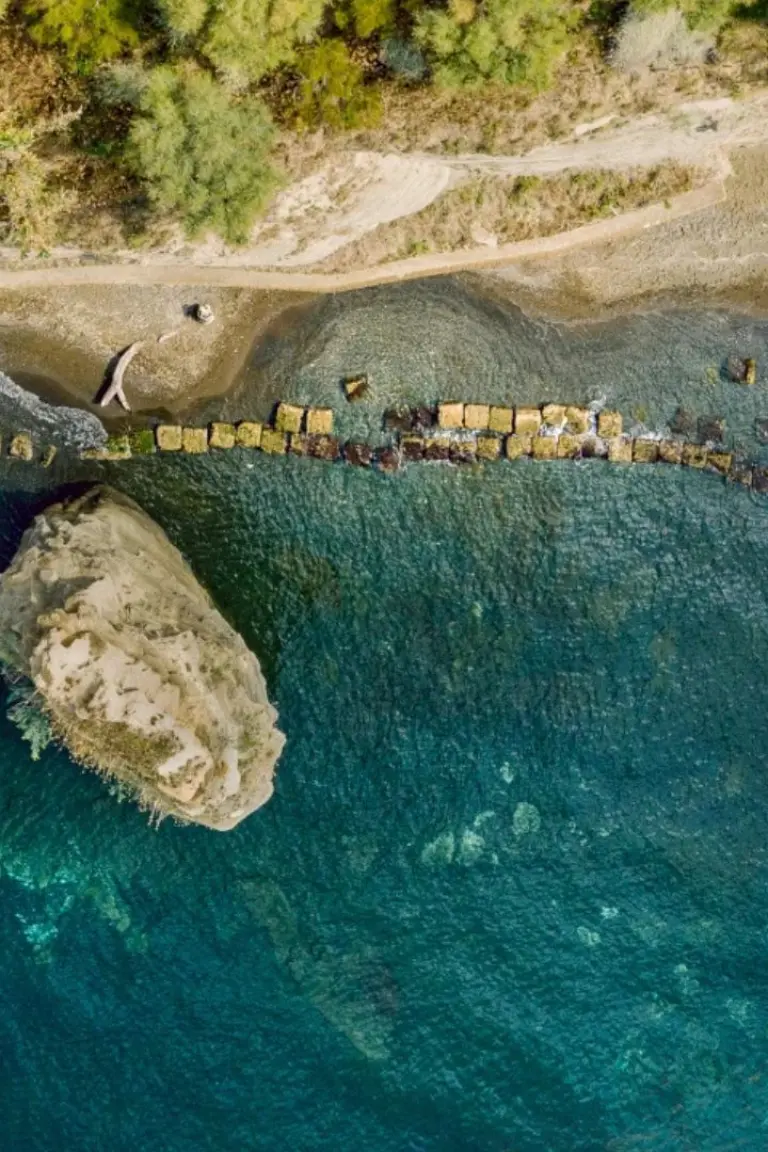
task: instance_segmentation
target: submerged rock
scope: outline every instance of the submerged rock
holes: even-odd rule
[[[143,807],[219,830],[230,829],[271,797],[273,770],[284,743],[257,659],[220,615],[181,556],[156,524],[128,498],[101,486],[70,504],[50,506],[29,528],[12,563],[0,579],[0,658],[9,670],[30,680],[54,733],[80,762],[118,780],[133,792]]]

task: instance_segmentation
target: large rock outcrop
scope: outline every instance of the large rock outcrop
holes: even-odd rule
[[[274,767],[284,744],[257,660],[215,608],[176,548],[140,508],[121,494],[100,486],[73,502],[49,507],[26,532],[13,562],[0,579],[0,660],[33,682],[53,730],[77,760],[123,783],[151,810],[221,830],[230,829],[271,797]]]

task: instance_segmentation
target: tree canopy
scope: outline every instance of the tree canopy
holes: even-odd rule
[[[273,129],[264,104],[254,97],[236,98],[226,92],[211,75],[191,66],[155,68],[141,97],[138,112],[131,126],[127,152],[128,163],[145,183],[152,202],[160,212],[178,214],[190,236],[211,228],[233,243],[245,243],[257,216],[275,187],[276,177],[268,161]]]

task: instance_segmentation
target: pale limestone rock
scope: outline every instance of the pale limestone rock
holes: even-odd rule
[[[590,425],[590,414],[589,410],[581,407],[571,406],[567,406],[565,412],[565,418],[567,426],[569,432],[575,435],[582,435],[588,432]]]
[[[274,429],[270,428],[263,428],[261,436],[261,450],[269,454],[285,454],[287,451],[287,438],[285,434]]]
[[[333,430],[333,411],[329,408],[311,408],[307,410],[306,419],[306,431],[308,435],[330,435]]]
[[[612,439],[620,437],[623,431],[623,422],[620,412],[609,410],[603,410],[598,415],[598,422],[597,426],[598,436],[605,439]]]
[[[156,429],[156,441],[158,450],[163,451],[180,451],[182,447],[182,430],[180,426],[176,425],[159,425]]]
[[[518,459],[524,456],[531,456],[533,448],[532,449],[533,438],[529,435],[518,435],[508,436],[505,442],[505,450],[507,459],[512,460]]]
[[[236,434],[237,445],[244,448],[250,448],[255,449],[260,447],[262,434],[262,427],[261,423],[248,421],[243,421],[237,425]]]
[[[34,452],[32,438],[29,433],[19,433],[12,438],[9,448],[9,455],[14,458],[28,462],[32,460]]]
[[[512,433],[513,428],[514,416],[513,409],[509,407],[497,406],[491,406],[490,410],[488,426],[490,430],[503,435]]]
[[[304,415],[304,408],[296,405],[281,402],[278,406],[275,421],[275,427],[278,432],[289,433],[300,433]]]
[[[158,527],[131,500],[100,486],[70,504],[50,506],[27,531],[11,565],[0,578],[0,658],[9,669],[33,682],[53,730],[77,760],[129,787],[144,808],[220,830],[230,829],[270,798],[275,764],[284,744],[256,657],[218,612],[181,556]]]
[[[557,457],[558,437],[554,436],[539,436],[532,439],[532,450],[533,458],[539,460],[552,460]]]
[[[638,463],[649,464],[658,462],[659,456],[659,445],[657,441],[646,439],[636,439],[634,442],[633,455],[633,462]]]
[[[564,405],[558,404],[546,404],[542,409],[542,418],[545,425],[556,428],[562,427],[565,422],[566,416],[566,409]]]
[[[631,439],[627,439],[620,437],[607,440],[608,446],[608,460],[613,463],[628,464],[632,463],[633,457],[633,443]]]
[[[207,428],[184,427],[182,430],[182,448],[185,453],[190,454],[203,454],[207,452],[208,448],[208,432]]]

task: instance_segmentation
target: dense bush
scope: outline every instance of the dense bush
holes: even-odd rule
[[[125,0],[25,0],[22,9],[29,22],[29,34],[39,44],[63,49],[75,65],[86,68],[119,55],[128,49],[135,48],[139,43],[139,34],[134,22],[135,14],[128,7]]]
[[[481,5],[472,0],[449,0],[448,8],[424,8],[416,17],[415,37],[432,61],[435,82],[448,86],[471,85],[489,81],[499,83],[527,82],[541,88],[549,81],[554,65],[567,49],[571,35],[578,22],[578,10],[567,0],[487,0]]]
[[[678,9],[670,8],[656,12],[638,13],[630,11],[618,30],[612,61],[620,71],[629,72],[651,67],[662,68],[701,63],[712,43],[711,37],[702,31],[689,28],[684,16]]]
[[[210,228],[234,244],[247,241],[254,222],[277,183],[268,159],[273,131],[264,103],[252,97],[237,100],[225,92],[210,75],[195,68],[162,66],[151,73],[129,133],[127,161],[146,184],[151,201],[159,211],[180,216],[190,236]]]
[[[655,13],[676,9],[684,15],[690,28],[701,28],[707,30],[716,29],[723,24],[737,6],[734,0],[633,0],[632,9],[636,14]]]
[[[369,127],[376,123],[380,114],[380,97],[376,89],[365,85],[363,69],[351,56],[345,43],[338,39],[326,39],[302,53],[299,63],[301,84],[296,114],[297,126],[314,127],[323,123],[336,128]]]

